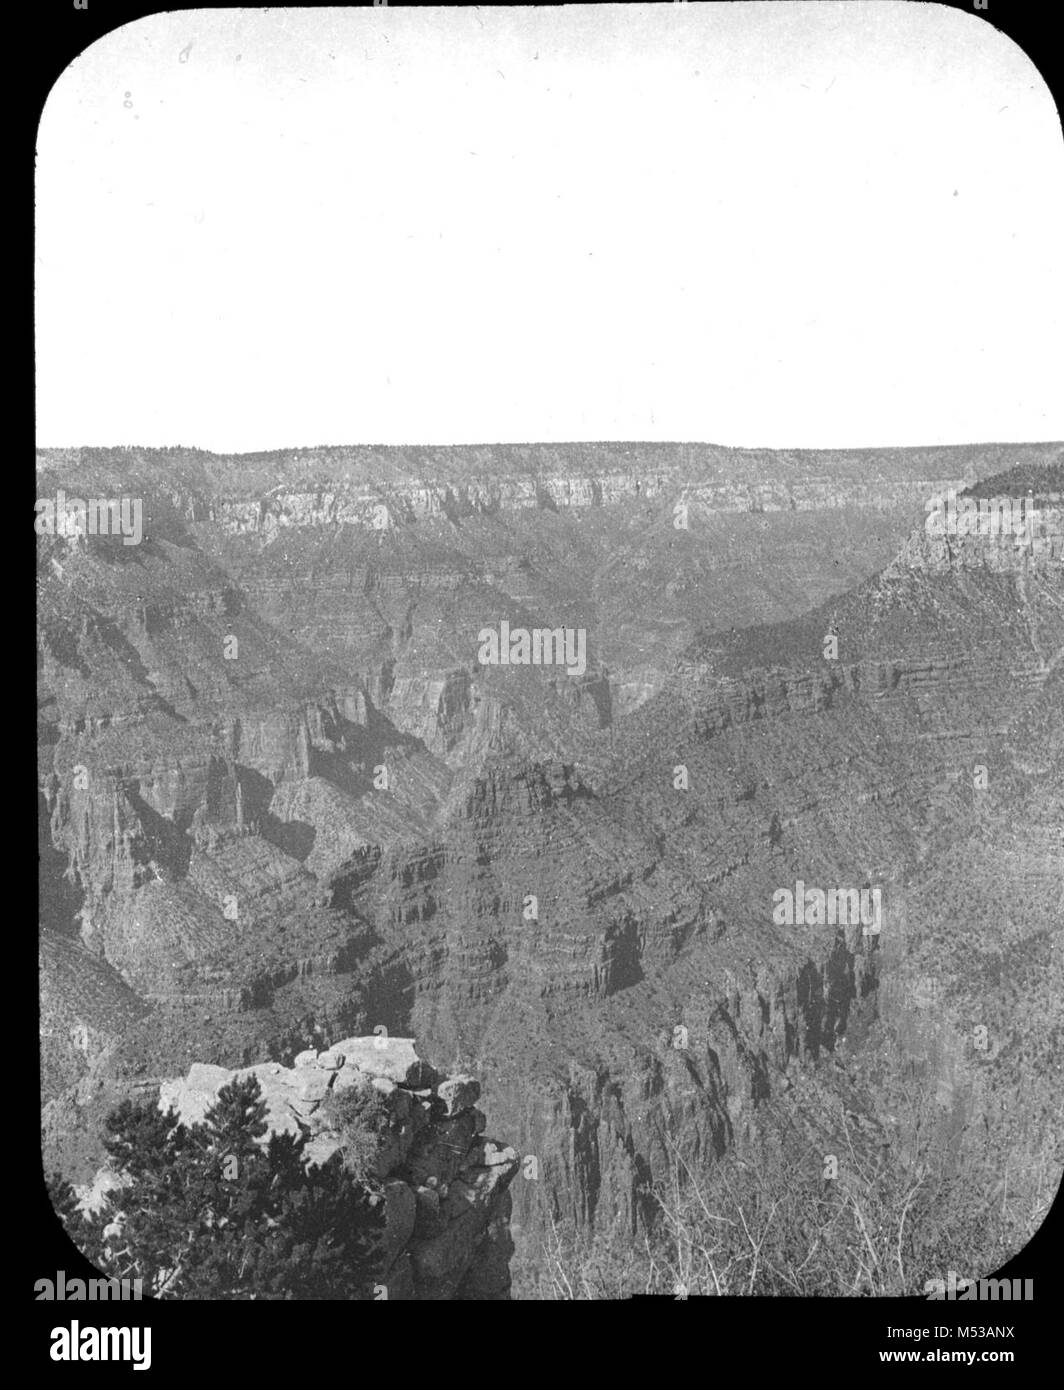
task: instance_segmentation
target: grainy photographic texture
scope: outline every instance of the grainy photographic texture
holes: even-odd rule
[[[55,1205],[110,1296],[134,1299],[617,1300],[639,1294],[1030,1299],[1030,1285],[987,1285],[1039,1227],[1060,1183],[1064,768],[1064,422],[1060,413],[1064,154],[1054,102],[1029,58],[977,15],[933,5],[801,4],[167,12],[122,28],[86,50],[54,87],[40,125],[37,242],[40,949],[43,1145]],[[76,1333],[57,1328],[53,1359],[77,1356]],[[129,1338],[94,1353],[144,1359]],[[40,1297],[73,1297],[60,1270]]]

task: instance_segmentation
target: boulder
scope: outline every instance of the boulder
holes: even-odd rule
[[[332,1081],[332,1073],[317,1070],[309,1071],[297,1077],[295,1088],[295,1099],[305,1105],[316,1105],[322,1101],[328,1092]]]
[[[407,1162],[408,1171],[415,1184],[425,1184],[427,1179],[434,1177],[442,1183],[450,1182],[464,1163],[475,1134],[475,1121],[472,1112],[466,1111],[450,1119],[440,1121],[427,1128],[420,1134]]]
[[[436,1093],[444,1108],[444,1114],[449,1117],[464,1110],[472,1108],[480,1097],[481,1089],[480,1082],[471,1076],[458,1075],[439,1082]]]
[[[187,1125],[201,1122],[215,1101],[219,1090],[234,1078],[234,1074],[224,1067],[201,1063],[196,1063],[191,1066],[187,1077],[163,1082],[160,1088],[159,1107],[164,1113],[172,1107],[176,1110],[181,1121]]]
[[[474,1158],[475,1162],[479,1157],[479,1165],[487,1167],[506,1165],[512,1164],[516,1168],[518,1160],[516,1152],[511,1146],[502,1147],[491,1141],[483,1141],[479,1148],[479,1154]]]
[[[372,1076],[386,1077],[401,1085],[413,1088],[431,1085],[436,1078],[435,1070],[416,1055],[414,1039],[371,1036],[344,1040],[336,1044],[333,1050],[344,1055],[346,1065],[355,1066]]]

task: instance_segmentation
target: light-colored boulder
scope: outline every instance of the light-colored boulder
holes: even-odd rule
[[[480,1097],[481,1089],[480,1082],[471,1076],[458,1075],[439,1082],[436,1092],[447,1116],[451,1116],[464,1110],[472,1108]]]
[[[489,1140],[483,1142],[480,1148],[479,1162],[483,1167],[512,1165],[516,1167],[518,1160],[516,1152],[511,1146],[501,1147]]]
[[[308,1070],[297,1077],[295,1089],[295,1097],[305,1105],[320,1103],[328,1093],[332,1079],[331,1073],[317,1070]]]
[[[355,1066],[370,1075],[386,1077],[404,1086],[421,1087],[432,1084],[436,1074],[433,1068],[416,1054],[414,1039],[371,1036],[343,1040],[335,1044],[333,1050],[344,1054],[346,1064]]]
[[[187,1077],[164,1082],[160,1087],[159,1106],[165,1112],[172,1108],[176,1110],[181,1121],[188,1126],[202,1121],[207,1111],[215,1102],[218,1091],[232,1079],[234,1074],[224,1067],[196,1063],[191,1066]]]

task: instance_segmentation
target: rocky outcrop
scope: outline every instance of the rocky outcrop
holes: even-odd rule
[[[273,1062],[233,1071],[213,1065],[195,1064],[184,1078],[161,1084],[159,1108],[172,1109],[186,1125],[201,1121],[224,1084],[251,1076],[257,1077],[267,1109],[267,1132],[309,1136],[305,1161],[318,1164],[345,1150],[346,1136],[334,1101],[346,1091],[370,1090],[389,1120],[366,1164],[371,1206],[383,1206],[384,1224],[379,1253],[379,1277],[372,1296],[392,1300],[507,1299],[510,1286],[509,1249],[510,1184],[519,1166],[515,1151],[484,1136],[485,1116],[476,1106],[481,1086],[471,1075],[442,1076],[418,1056],[412,1039],[373,1036],[342,1039],[323,1051],[304,1050],[289,1068]]]

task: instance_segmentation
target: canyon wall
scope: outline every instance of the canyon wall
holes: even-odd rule
[[[1052,1012],[1047,999],[1029,1028],[1009,1024],[1004,994],[1049,956],[1053,841],[1045,791],[1059,767],[1061,547],[938,543],[922,527],[925,495],[971,475],[991,478],[1013,450],[927,451],[905,458],[706,457],[686,470],[679,450],[627,464],[605,445],[593,469],[514,457],[485,494],[476,479],[497,456],[437,457],[422,480],[406,478],[416,454],[381,463],[389,526],[349,525],[344,498],[378,457],[291,456],[233,463],[175,460],[166,535],[122,561],[64,541],[42,542],[42,779],[45,886],[66,951],[92,952],[100,987],[60,991],[50,1034],[57,1057],[45,1120],[50,1151],[83,1181],[99,1162],[85,1136],[114,1097],[205,1061],[228,1069],[285,1067],[303,1052],[383,1026],[481,1078],[487,1122],[535,1162],[512,1188],[517,1258],[534,1262],[553,1220],[636,1231],[672,1151],[695,1164],[776,1133],[837,1145],[836,1101],[844,1094],[878,1144],[886,1122],[840,1062],[882,1028],[942,1094],[960,1095],[981,1059],[964,1050],[960,1018],[981,989],[980,962],[957,951],[935,892],[937,863],[959,842],[958,876],[998,853],[1022,807],[1016,919],[993,1004],[1015,1068]],[[589,675],[476,666],[476,631],[502,617],[544,625],[588,621]],[[772,892],[797,882],[883,889],[883,934],[774,924]],[[955,993],[926,1048],[927,1010],[907,1022],[906,990],[931,972]],[[120,489],[121,461],[88,459],[83,489]],[[971,797],[972,767],[991,768],[990,801]],[[675,527],[674,504],[687,495],[689,527]],[[1028,457],[1056,456],[1060,446],[1023,446]]]

